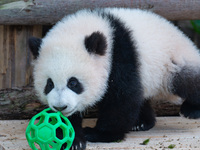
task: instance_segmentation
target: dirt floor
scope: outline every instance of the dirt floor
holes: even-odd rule
[[[148,131],[142,131],[132,132],[128,133],[125,140],[119,142],[107,143],[95,143],[87,142],[87,150],[131,150],[135,149],[142,150],[167,150],[171,148],[175,149],[184,150],[182,149],[191,150],[200,150],[200,120],[191,120],[179,117],[157,117],[157,121],[156,126]],[[3,147],[7,150],[31,150],[26,140],[25,135],[25,131],[29,121],[27,120],[11,120],[7,121],[0,121],[0,150],[4,150]],[[95,125],[96,119],[84,119],[83,126],[89,126],[91,127]],[[148,139],[149,139],[149,142],[143,142]]]

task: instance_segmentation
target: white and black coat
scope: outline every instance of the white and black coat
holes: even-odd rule
[[[29,41],[30,48],[35,58],[34,65],[34,82],[35,88],[42,102],[46,103],[55,111],[60,111],[70,119],[75,130],[76,136],[73,144],[73,148],[78,149],[85,149],[86,145],[86,141],[99,142],[110,142],[122,140],[127,132],[134,130],[147,130],[151,128],[155,125],[155,115],[149,103],[148,99],[165,99],[175,103],[183,103],[180,112],[183,116],[196,119],[200,117],[200,56],[198,50],[186,36],[169,22],[157,15],[150,12],[137,9],[113,8],[105,8],[107,9],[89,10],[83,10],[68,16],[63,19],[54,26],[43,39],[31,37]],[[82,121],[81,112],[97,104],[99,105],[99,116],[95,127],[82,129],[81,125]]]

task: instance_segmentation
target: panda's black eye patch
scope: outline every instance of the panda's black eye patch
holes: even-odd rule
[[[44,91],[44,92],[46,95],[54,88],[54,84],[51,78],[48,78],[47,81]]]
[[[78,94],[81,94],[83,91],[83,87],[81,83],[79,82],[77,78],[73,77],[72,77],[68,80],[67,87],[73,91]]]

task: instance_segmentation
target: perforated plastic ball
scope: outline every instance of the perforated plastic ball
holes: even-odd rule
[[[61,112],[54,112],[49,108],[48,108],[32,117],[26,130],[26,137],[28,142],[30,146],[33,150],[40,150],[38,149],[45,150],[60,150],[62,146],[65,150],[69,150],[73,142],[75,135],[74,129],[73,128],[69,120],[64,116],[63,116]]]

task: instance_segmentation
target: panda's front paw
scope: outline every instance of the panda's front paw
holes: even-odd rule
[[[81,139],[77,137],[78,138],[75,138],[71,147],[70,150],[85,150],[86,148],[86,141],[85,140],[81,140]]]
[[[83,129],[85,137],[86,140],[91,142],[95,142],[98,141],[98,135],[96,130],[94,129],[96,128],[94,128],[87,127]]]
[[[146,123],[148,122],[139,122],[134,126],[132,127],[131,131],[145,131],[150,129],[154,127],[155,123],[155,121],[150,122]]]
[[[92,142],[114,142],[123,140],[125,136],[125,133],[123,132],[119,132],[113,131],[107,132],[96,129],[98,128],[93,128],[87,127],[83,129],[85,137],[86,140]]]
[[[145,129],[144,128],[144,124],[138,124],[140,125],[133,126],[131,130],[132,131],[144,131]]]

